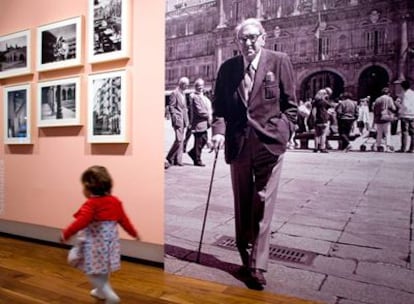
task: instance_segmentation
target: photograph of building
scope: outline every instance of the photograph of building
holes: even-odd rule
[[[266,40],[266,47],[287,53],[292,60],[297,79],[297,97],[302,100],[313,97],[318,89],[328,86],[332,87],[334,99],[345,91],[351,92],[356,99],[370,95],[373,101],[380,93],[381,88],[388,84],[398,92],[399,88],[395,84],[406,78],[414,79],[412,68],[414,60],[414,31],[408,29],[413,28],[414,20],[412,14],[414,3],[408,0],[387,1],[375,0],[296,0],[292,1],[247,0],[189,1],[167,1],[166,26],[166,90],[171,90],[176,84],[179,77],[188,76],[191,84],[198,76],[206,80],[206,88],[213,88],[218,67],[225,60],[238,53],[237,47],[233,39],[233,29],[240,20],[253,16],[261,19],[267,33]]]
[[[27,42],[25,37],[16,38],[1,42],[0,43],[0,71],[4,71],[16,68],[25,67],[27,63]]]
[[[115,77],[113,78],[107,78],[97,79],[93,82],[95,91],[94,92],[93,115],[93,135],[112,135],[121,133],[120,125],[121,103],[121,77]]]

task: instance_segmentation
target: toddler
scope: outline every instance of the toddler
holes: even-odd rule
[[[78,233],[78,238],[75,245],[70,251],[68,256],[68,260],[70,264],[82,270],[87,276],[93,287],[90,293],[92,296],[106,301],[106,304],[119,303],[120,299],[111,286],[109,282],[109,276],[111,272],[120,269],[120,245],[117,227],[118,223],[132,236],[139,240],[138,233],[130,221],[123,208],[120,200],[116,197],[111,195],[112,183],[112,179],[106,168],[101,166],[92,166],[85,171],[81,177],[81,182],[83,186],[83,193],[87,200],[74,215],[75,219],[67,228],[62,231],[61,237],[61,241],[65,242],[76,233]]]

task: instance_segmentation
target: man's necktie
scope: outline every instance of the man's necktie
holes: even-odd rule
[[[253,66],[251,65],[253,64],[249,64],[245,72],[245,73],[243,81],[243,86],[245,94],[245,99],[248,100],[253,87],[254,81],[255,71]]]

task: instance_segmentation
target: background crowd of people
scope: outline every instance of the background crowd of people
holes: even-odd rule
[[[389,87],[383,87],[381,96],[372,101],[370,95],[356,101],[348,91],[343,93],[335,100],[331,98],[333,93],[332,89],[328,87],[319,90],[313,99],[309,99],[305,101],[300,100],[298,106],[297,119],[295,132],[288,144],[288,149],[294,149],[299,147],[294,135],[304,133],[313,134],[314,144],[313,152],[328,153],[332,148],[328,140],[329,135],[339,135],[338,149],[347,152],[352,148],[352,141],[356,136],[371,137],[376,141],[372,150],[382,152],[403,152],[414,153],[414,92],[410,86],[410,82],[406,80],[400,83],[402,90],[402,95],[392,97]],[[188,154],[193,161],[195,166],[204,166],[201,157],[203,148],[210,145],[209,130],[212,119],[212,108],[211,99],[204,91],[204,79],[198,78],[194,83],[193,93],[187,93],[190,85],[188,77],[181,77],[176,89],[171,93],[166,111],[167,118],[171,119],[176,139],[167,156],[166,168],[172,165],[182,166],[182,154],[187,151],[187,143],[193,135],[194,147],[188,150]],[[400,144],[399,148],[391,146],[391,135],[395,135],[400,132]]]
[[[355,101],[349,92],[340,93],[338,100],[331,100],[332,91],[329,87],[319,90],[316,94],[314,99],[299,102],[296,134],[307,133],[313,134],[315,143],[314,152],[328,153],[329,145],[327,139],[329,135],[339,135],[338,150],[349,151],[352,147],[351,134],[367,137],[371,136],[375,137],[374,151],[394,152],[396,147],[391,146],[391,135],[397,135],[398,129],[401,134],[401,147],[395,152],[405,152],[414,153],[414,92],[410,87],[410,82],[406,80],[401,82],[402,94],[393,98],[388,87],[383,87],[381,96],[372,101],[370,95]],[[293,137],[289,144],[289,148],[299,147]]]

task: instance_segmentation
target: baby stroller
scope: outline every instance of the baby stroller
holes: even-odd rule
[[[394,150],[393,146],[388,145],[386,148],[382,143],[378,148],[376,142],[377,132],[375,128],[371,128],[367,134],[363,136],[363,141],[360,145],[360,151],[363,152],[367,151],[368,146],[369,146],[371,151],[383,152],[387,149],[390,151],[394,151]]]

